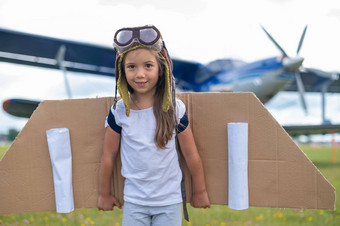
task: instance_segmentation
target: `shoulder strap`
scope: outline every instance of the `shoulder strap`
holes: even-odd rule
[[[178,131],[177,128],[179,124],[178,120],[177,119],[176,104],[175,85],[175,79],[173,75],[172,80],[172,98],[174,110],[175,114],[174,113],[176,128],[175,127],[176,132],[176,136],[175,140],[176,144],[176,149],[178,156],[179,165],[182,173],[181,187],[182,201],[183,207],[183,211],[184,217],[187,222],[189,222],[189,217],[187,209],[186,197],[185,182],[185,176],[183,168],[181,162],[180,158],[181,154],[179,152],[179,146],[177,138]]]

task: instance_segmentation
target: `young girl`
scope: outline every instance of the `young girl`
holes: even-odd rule
[[[178,154],[176,148],[176,135],[182,152],[191,174],[193,186],[193,193],[191,199],[191,206],[199,208],[205,208],[210,207],[210,202],[207,194],[202,163],[196,147],[183,102],[175,98],[174,85],[172,77],[172,63],[160,33],[155,26],[145,26],[144,27],[124,28],[117,31],[114,40],[114,46],[117,53],[116,60],[116,88],[120,92],[121,100],[116,100],[107,117],[107,125],[104,141],[103,155],[101,161],[98,206],[98,210],[111,210],[116,206],[121,209],[121,205],[116,198],[111,195],[110,184],[114,162],[120,147],[122,166],[121,174],[125,178],[124,191],[123,225],[129,226],[146,225],[181,225],[182,217],[182,199],[181,186],[182,174],[179,163]]]

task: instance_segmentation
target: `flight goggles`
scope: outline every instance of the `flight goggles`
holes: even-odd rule
[[[151,25],[146,25],[148,26],[129,28],[123,28],[118,30],[115,34],[114,39],[114,43],[113,45],[118,53],[119,54],[121,54],[128,49],[131,48],[134,43],[138,43],[144,46],[153,48],[154,49],[159,52],[161,51],[163,46],[163,42],[161,38],[161,35],[159,31],[155,26]]]

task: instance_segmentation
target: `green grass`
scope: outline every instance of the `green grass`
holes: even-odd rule
[[[0,160],[4,154],[5,154],[9,147],[9,145],[1,146],[0,144]]]
[[[189,209],[190,223],[183,221],[183,226],[190,225],[199,226],[245,225],[335,225],[340,225],[340,200],[338,195],[336,198],[336,210],[308,210],[294,209],[272,208],[260,208],[252,207],[246,210],[238,211],[230,209],[226,206],[213,206],[209,209],[196,209],[192,208],[188,205]],[[32,213],[26,214],[6,215],[0,216],[0,225],[23,225],[27,224],[34,225],[106,225],[118,226],[121,225],[122,212],[118,210],[106,212],[100,211],[96,209],[81,209],[68,214],[58,214],[54,212]],[[337,160],[336,164],[332,162],[332,152],[330,147],[316,147],[302,146],[303,150],[323,174],[332,184],[336,188],[336,192],[340,191],[340,148],[338,147],[336,151]],[[0,147],[0,159],[9,147]]]

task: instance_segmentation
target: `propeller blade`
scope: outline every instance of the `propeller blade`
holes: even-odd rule
[[[307,106],[306,103],[304,95],[305,91],[303,83],[299,72],[296,72],[295,75],[297,86],[301,101],[302,105],[303,108],[306,114],[308,114]]]
[[[297,53],[296,51],[297,55],[298,55],[301,48],[302,44],[304,40],[305,34],[307,29],[307,25],[306,25],[300,39],[299,44],[297,49]]]
[[[267,35],[269,38],[280,51],[283,55],[284,57],[288,57],[288,56],[281,46],[277,43],[271,35],[267,32],[265,28],[261,25],[261,27]]]
[[[56,58],[57,64],[59,67],[63,72],[64,77],[64,81],[68,97],[70,100],[72,97],[72,95],[71,90],[67,76],[67,70],[64,64],[64,62],[66,51],[66,47],[65,45],[61,45],[56,55]]]

